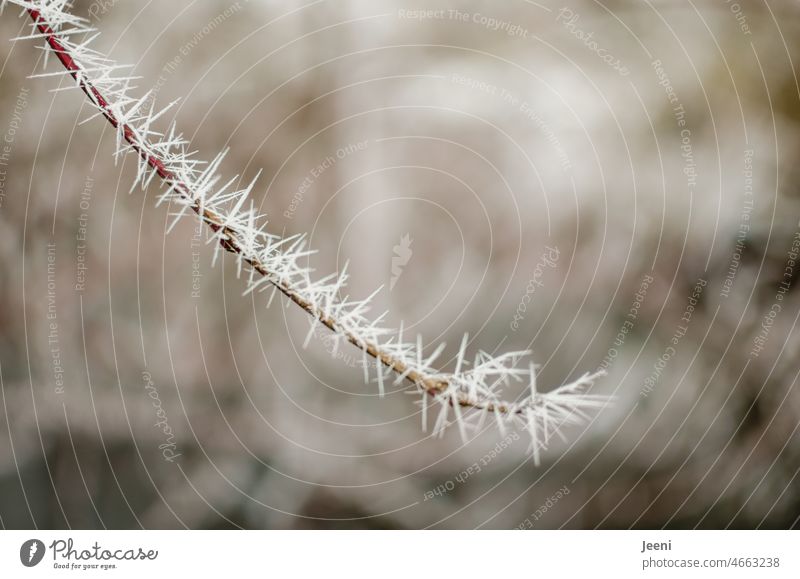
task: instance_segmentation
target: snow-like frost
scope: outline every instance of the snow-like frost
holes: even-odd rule
[[[471,430],[480,428],[488,415],[503,432],[509,426],[526,430],[531,439],[530,450],[537,465],[542,451],[563,425],[588,421],[587,411],[604,407],[610,398],[587,393],[600,372],[586,375],[546,393],[537,390],[537,367],[529,361],[530,351],[509,352],[496,357],[479,351],[472,360],[467,360],[467,335],[461,342],[453,373],[440,372],[434,364],[445,348],[443,343],[426,356],[421,337],[407,342],[402,329],[394,330],[383,326],[386,313],[371,319],[368,315],[375,293],[361,301],[342,296],[348,284],[347,266],[339,273],[314,280],[307,259],[314,252],[307,247],[305,234],[281,238],[267,231],[266,217],[258,213],[250,196],[256,180],[243,189],[235,189],[239,176],[224,181],[219,170],[228,151],[221,152],[210,162],[200,161],[174,123],[163,133],[155,125],[176,103],[157,110],[151,90],[138,98],[133,96],[135,77],[124,74],[126,69],[90,46],[98,34],[85,19],[72,15],[70,0],[1,0],[0,11],[9,3],[23,8],[33,20],[31,34],[18,39],[43,39],[47,53],[54,53],[64,66],[64,71],[41,73],[40,77],[72,76],[75,87],[84,91],[97,111],[91,118],[103,116],[117,128],[115,159],[132,152],[138,159],[138,172],[130,191],[138,185],[146,189],[157,176],[165,187],[158,203],[169,203],[173,211],[170,229],[185,215],[193,215],[209,226],[208,242],[215,245],[214,261],[222,248],[231,252],[237,261],[239,275],[246,274],[246,294],[272,288],[268,305],[278,290],[312,315],[306,345],[321,323],[333,332],[334,352],[347,341],[376,359],[374,377],[365,363],[365,382],[375,381],[382,395],[387,380],[410,381],[421,396],[422,422],[425,429],[432,404],[439,408],[432,433],[439,436],[454,423],[465,441]],[[512,383],[527,383],[528,395],[511,403],[502,400],[502,392]]]

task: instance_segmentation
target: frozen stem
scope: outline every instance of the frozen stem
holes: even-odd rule
[[[173,122],[165,132],[159,132],[155,125],[175,103],[156,110],[152,91],[138,98],[132,96],[134,77],[125,75],[126,69],[90,47],[97,33],[85,19],[72,15],[70,0],[2,0],[0,11],[8,3],[24,8],[32,20],[32,33],[22,38],[41,39],[65,70],[38,76],[70,75],[95,108],[117,131],[115,159],[132,152],[138,159],[138,172],[132,187],[147,187],[157,176],[165,189],[158,200],[175,208],[173,225],[186,214],[193,214],[209,227],[208,242],[215,242],[215,261],[221,248],[236,257],[238,274],[247,276],[247,293],[269,289],[280,292],[311,316],[309,339],[320,323],[332,332],[336,349],[345,340],[376,360],[375,376],[381,394],[393,374],[395,385],[408,380],[421,395],[423,428],[426,424],[431,401],[438,406],[433,435],[440,435],[454,422],[464,438],[489,415],[503,429],[510,424],[528,431],[531,441],[531,452],[538,465],[540,452],[562,425],[588,420],[587,412],[607,405],[608,397],[586,393],[600,373],[586,374],[577,380],[545,393],[536,390],[536,367],[528,361],[529,352],[511,352],[496,357],[480,351],[469,361],[466,356],[467,340],[464,336],[453,373],[440,372],[434,365],[444,349],[444,344],[425,356],[421,338],[413,342],[403,340],[403,332],[382,327],[383,315],[371,320],[367,315],[376,292],[364,300],[341,298],[348,279],[346,265],[341,273],[313,281],[305,235],[282,237],[267,232],[265,216],[258,214],[249,195],[256,182],[237,190],[238,176],[224,182],[219,171],[227,151],[220,153],[210,163],[197,160]],[[529,390],[525,397],[513,402],[502,401],[501,393],[510,383],[527,383]],[[370,372],[365,363],[365,380],[370,381]]]

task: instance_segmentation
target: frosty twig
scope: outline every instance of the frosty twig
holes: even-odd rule
[[[72,14],[70,0],[1,0],[24,8],[32,20],[32,33],[24,38],[41,39],[62,64],[65,70],[37,76],[70,75],[95,108],[117,131],[115,158],[131,152],[138,158],[138,171],[133,186],[147,187],[157,176],[165,187],[158,203],[168,202],[177,208],[170,229],[185,215],[192,213],[209,227],[209,242],[215,242],[215,262],[220,247],[231,253],[237,261],[239,275],[247,275],[247,293],[265,290],[281,293],[312,316],[306,345],[320,324],[332,331],[336,350],[342,342],[349,342],[377,361],[373,377],[364,363],[365,381],[375,380],[382,394],[387,379],[399,384],[406,379],[420,392],[424,428],[431,403],[439,407],[433,434],[440,434],[454,422],[466,440],[468,427],[482,424],[487,416],[493,418],[501,429],[510,424],[523,428],[531,436],[531,451],[538,464],[540,451],[563,424],[588,420],[587,410],[603,407],[609,398],[585,393],[601,373],[589,374],[546,393],[537,391],[535,364],[525,361],[530,352],[511,352],[496,357],[480,351],[470,362],[466,356],[468,337],[464,336],[451,373],[439,371],[433,365],[444,350],[444,344],[425,355],[421,338],[407,342],[400,327],[399,332],[382,326],[386,313],[370,320],[366,315],[376,292],[366,299],[340,298],[348,281],[347,266],[339,273],[313,281],[311,268],[305,264],[311,254],[303,234],[282,238],[266,231],[266,218],[257,212],[249,195],[257,181],[242,189],[235,189],[239,176],[224,181],[219,172],[226,150],[207,163],[197,159],[173,121],[166,132],[156,130],[157,122],[175,103],[157,111],[151,91],[138,98],[132,96],[134,77],[124,75],[125,68],[89,46],[97,34],[85,20]],[[501,391],[512,382],[527,382],[529,392],[524,398],[510,403],[501,399]]]

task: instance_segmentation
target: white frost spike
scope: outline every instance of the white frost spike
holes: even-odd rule
[[[494,356],[479,351],[471,364],[467,360],[468,336],[464,336],[454,362],[454,372],[446,373],[432,366],[444,351],[444,343],[424,358],[422,337],[405,343],[402,324],[399,332],[382,326],[386,313],[371,320],[366,317],[377,291],[362,301],[340,296],[347,286],[347,271],[314,281],[308,259],[314,252],[307,248],[304,234],[282,238],[266,232],[266,219],[256,211],[253,201],[247,202],[258,177],[242,190],[232,189],[239,178],[224,180],[219,172],[228,150],[224,150],[209,163],[199,161],[173,122],[163,134],[154,125],[165,118],[175,103],[158,110],[151,91],[140,97],[133,96],[135,78],[120,65],[90,47],[97,35],[86,20],[72,15],[70,0],[0,0],[0,11],[9,3],[25,9],[34,21],[29,38],[44,39],[46,54],[57,51],[66,72],[47,72],[37,76],[63,78],[64,74],[72,75],[75,85],[82,89],[98,113],[117,125],[115,160],[130,152],[138,157],[137,173],[131,190],[140,184],[145,189],[157,173],[163,181],[165,189],[158,201],[170,203],[171,229],[185,214],[194,214],[209,227],[208,241],[216,244],[214,263],[223,248],[235,256],[238,274],[247,273],[246,294],[274,286],[267,306],[279,291],[287,297],[287,307],[294,303],[306,310],[313,318],[306,345],[320,325],[335,333],[335,348],[347,341],[362,349],[365,382],[369,382],[368,354],[376,358],[378,390],[383,396],[385,378],[394,371],[397,381],[408,380],[421,395],[423,430],[427,427],[429,403],[440,405],[432,434],[441,436],[450,424],[450,409],[464,441],[478,412],[477,429],[491,416],[503,433],[509,424],[527,431],[531,439],[531,450],[535,463],[553,435],[563,438],[560,426],[588,421],[590,410],[600,410],[610,398],[586,393],[601,373],[589,374],[549,392],[538,392],[535,365],[523,363],[529,352],[515,352]],[[504,402],[499,394],[503,387],[528,380],[529,394],[516,402]]]
[[[422,411],[421,413],[422,427],[423,432],[427,432],[427,421],[428,399],[428,395],[423,390],[421,399]]]
[[[385,395],[385,392],[383,378],[383,369],[382,362],[379,358],[376,365],[377,377],[379,391],[379,395],[382,399]]]

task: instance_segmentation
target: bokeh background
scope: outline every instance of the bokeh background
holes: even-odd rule
[[[800,517],[798,353],[800,210],[798,201],[800,8],[791,2],[568,1],[444,2],[334,1],[98,0],[74,3],[103,33],[97,44],[121,62],[132,62],[142,91],[155,86],[160,103],[181,98],[173,116],[203,158],[231,146],[224,170],[248,180],[265,169],[254,194],[276,232],[309,232],[321,275],[351,263],[352,295],[365,296],[383,284],[377,307],[430,344],[446,341],[451,355],[468,331],[471,352],[530,348],[541,367],[540,388],[550,388],[600,367],[609,372],[593,391],[617,397],[584,426],[565,428],[535,467],[525,439],[487,426],[465,444],[456,430],[439,439],[422,430],[420,411],[403,386],[378,397],[376,384],[363,384],[361,353],[348,347],[335,354],[322,331],[303,349],[309,320],[285,302],[247,295],[230,258],[211,267],[212,249],[188,219],[167,235],[171,207],[155,206],[160,187],[129,193],[136,162],[131,157],[113,163],[114,132],[91,114],[81,95],[58,78],[30,79],[44,55],[31,41],[9,42],[28,28],[12,6],[0,16],[0,345],[0,523],[5,528],[692,528],[792,528]]]

